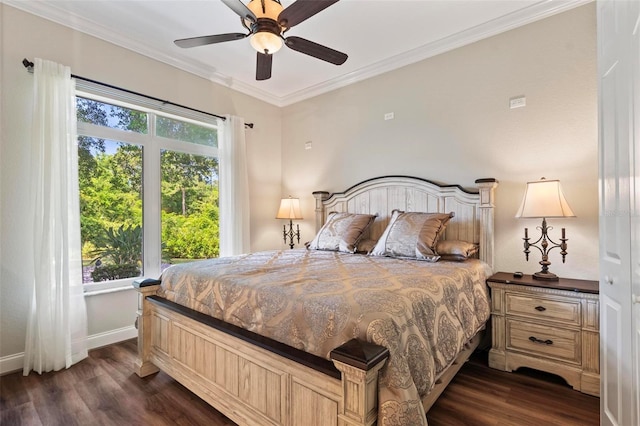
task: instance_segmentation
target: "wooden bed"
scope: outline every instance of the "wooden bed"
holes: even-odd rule
[[[384,365],[389,353],[385,347],[354,339],[331,351],[329,360],[304,352],[179,305],[156,295],[159,285],[155,279],[134,283],[139,292],[137,319],[138,335],[138,357],[135,364],[135,372],[141,377],[163,370],[239,425],[370,425],[377,422],[378,372]],[[409,211],[456,212],[446,229],[445,239],[470,241],[480,245],[479,258],[493,268],[493,204],[495,179],[478,179],[477,190],[466,190],[456,185],[439,185],[426,180],[403,176],[387,176],[362,182],[341,193],[313,192],[316,199],[316,226],[319,230],[330,211],[378,214],[370,230],[371,238],[378,238],[384,230],[394,208]],[[435,386],[422,402],[426,412],[478,344],[481,336],[476,335],[437,380]]]

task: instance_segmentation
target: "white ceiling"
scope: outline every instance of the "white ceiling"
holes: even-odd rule
[[[255,81],[256,53],[246,39],[188,49],[179,48],[172,43],[175,39],[231,32],[246,32],[234,12],[218,0],[130,0],[126,1],[102,0],[2,0],[7,4],[89,34],[211,80],[279,106],[284,106],[429,57],[586,3],[591,0],[342,0],[288,31],[286,36],[299,36],[349,54],[349,59],[340,67],[285,48],[274,54],[272,78],[265,81]],[[281,0],[285,8],[294,0]]]

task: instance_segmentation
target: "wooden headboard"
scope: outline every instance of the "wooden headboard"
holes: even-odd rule
[[[479,258],[487,263],[493,268],[494,264],[494,190],[497,186],[497,180],[492,178],[476,180],[477,189],[471,190],[465,189],[458,185],[440,185],[424,179],[406,176],[386,176],[366,180],[351,187],[343,192],[331,194],[322,190],[312,193],[316,199],[316,233],[322,227],[328,213],[336,211],[341,212],[373,214],[378,215],[370,230],[370,237],[376,239],[380,237],[387,225],[393,210],[429,212],[454,212],[455,216],[451,220],[446,229],[444,239],[453,240],[463,240],[479,244]]]

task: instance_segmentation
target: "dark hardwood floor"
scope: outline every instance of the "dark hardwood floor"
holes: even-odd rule
[[[132,365],[136,352],[136,340],[131,340],[91,351],[89,358],[67,370],[40,375],[33,373],[25,378],[18,372],[0,377],[0,425],[116,425],[120,426],[137,425],[233,425],[233,423],[165,374],[161,373],[142,379],[133,374]],[[537,426],[560,425],[599,425],[599,399],[574,391],[556,377],[530,372],[505,373],[490,369],[486,364],[486,354],[478,353],[464,366],[427,415],[430,426],[447,425],[533,425]]]

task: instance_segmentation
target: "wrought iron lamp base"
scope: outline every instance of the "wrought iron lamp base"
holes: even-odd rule
[[[557,281],[560,279],[559,278],[556,274],[549,272],[540,271],[533,274],[533,279],[551,281]]]
[[[294,237],[298,238],[297,239],[297,243],[301,242],[300,241],[300,234],[299,225],[296,225],[296,229],[294,232],[292,221],[290,219],[289,228],[287,231],[287,226],[283,224],[283,232],[284,242],[287,243],[287,238],[290,239],[288,243],[290,247],[290,249],[293,249],[295,245],[294,241]]]
[[[555,248],[560,248],[560,253],[562,256],[562,261],[564,264],[567,253],[567,245],[565,235],[565,228],[562,228],[562,232],[559,244],[551,240],[548,235],[548,231],[554,228],[552,227],[548,227],[545,218],[543,218],[541,226],[536,228],[541,230],[541,237],[532,243],[529,242],[528,229],[525,227],[524,250],[527,262],[529,259],[530,248],[533,247],[539,250],[542,255],[542,260],[539,262],[542,267],[541,271],[534,273],[532,278],[539,280],[554,281],[558,281],[559,279],[557,275],[549,271],[549,266],[551,263],[548,259],[548,255],[551,250]],[[540,242],[540,246],[536,245]]]

